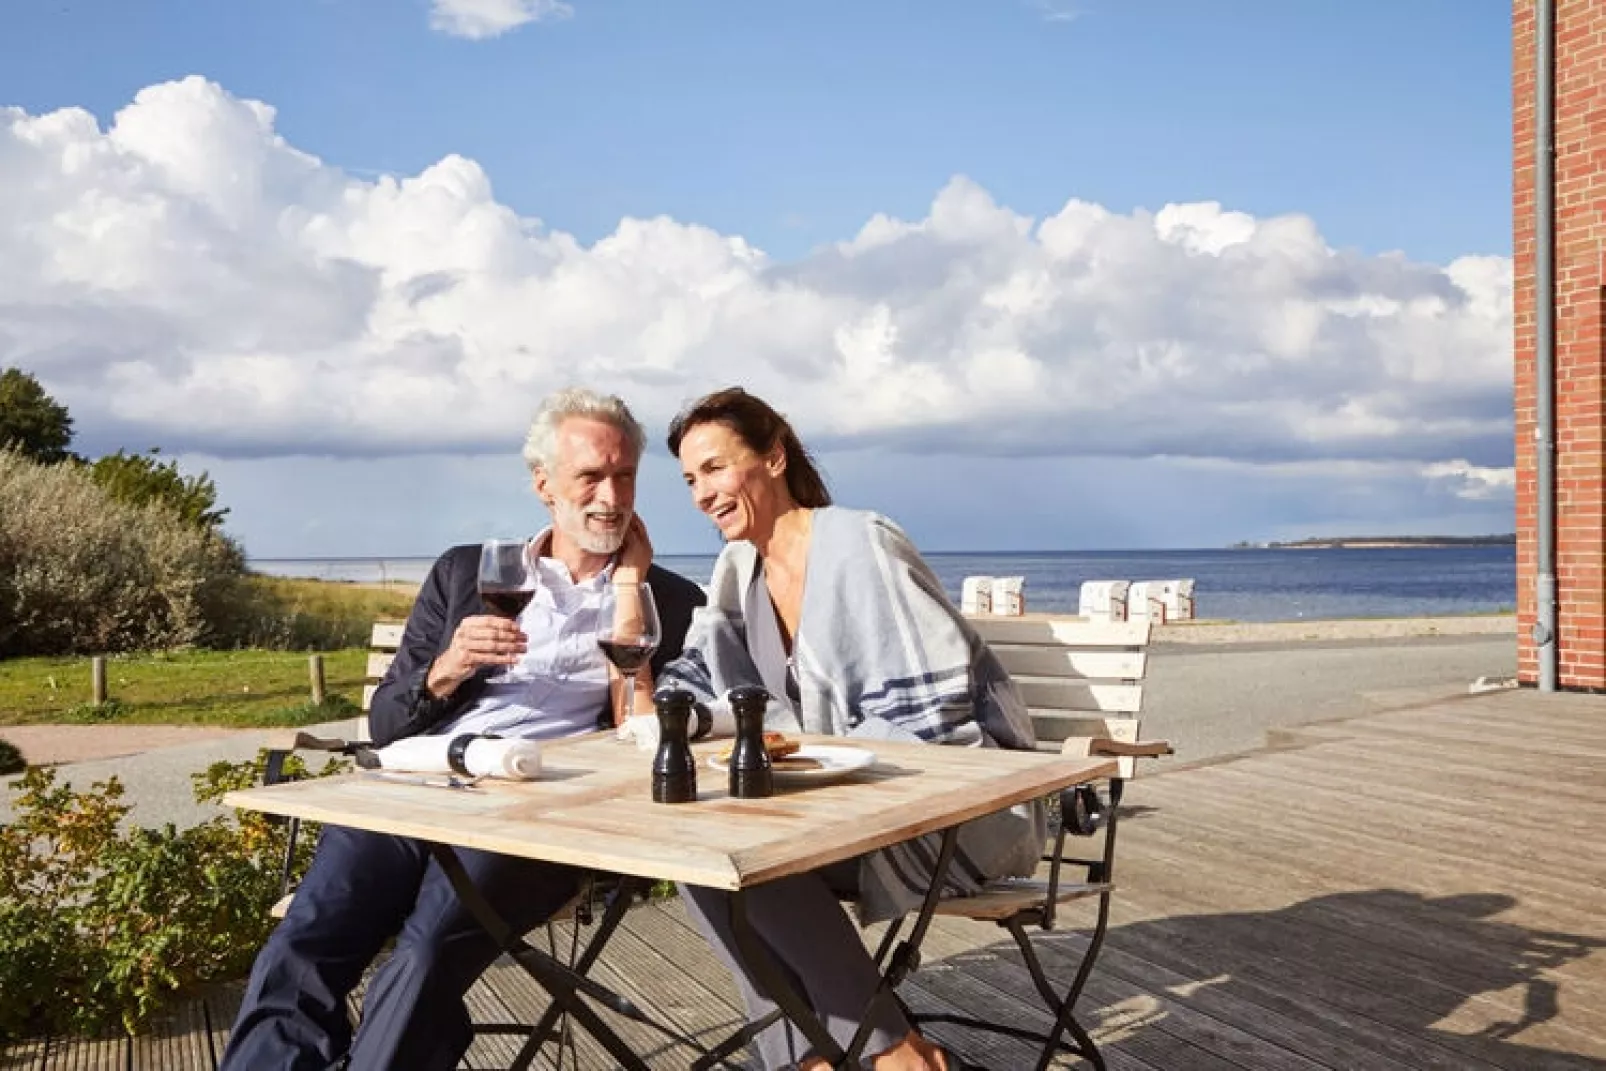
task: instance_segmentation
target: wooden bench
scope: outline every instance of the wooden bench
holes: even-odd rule
[[[993,1023],[958,1014],[915,1015],[916,1022],[947,1021],[1041,1043],[1040,1066],[1046,1066],[1058,1050],[1070,1051],[1102,1068],[1095,1044],[1073,1017],[1074,1008],[1094,964],[1108,924],[1118,809],[1125,781],[1134,776],[1138,759],[1172,753],[1165,741],[1141,742],[1139,726],[1151,628],[1149,621],[1105,621],[1043,615],[1015,617],[976,616],[968,618],[1011,675],[1027,703],[1040,748],[1077,756],[1106,755],[1117,759],[1118,769],[1107,785],[1107,800],[1088,785],[1060,794],[1051,849],[1044,855],[1048,876],[995,882],[978,895],[945,899],[937,906],[937,914],[993,923],[1009,931],[1021,951],[1034,984],[1055,1023],[1050,1031],[1042,1032]],[[1087,897],[1098,897],[1097,919],[1079,968],[1068,986],[1049,979],[1032,946],[1028,929],[1052,931],[1060,904]],[[1089,850],[1079,855],[1066,855],[1066,836],[1081,838]],[[1061,881],[1062,869],[1079,869],[1081,881]]]
[[[371,708],[372,699],[379,683],[393,662],[400,645],[405,625],[402,621],[379,620],[374,623],[371,630],[370,649],[366,665],[366,679],[361,700],[362,715],[357,719],[352,740],[371,740],[367,713]]]

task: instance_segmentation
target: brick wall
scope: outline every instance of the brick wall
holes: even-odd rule
[[[1559,682],[1563,688],[1606,688],[1606,596],[1603,592],[1603,560],[1606,556],[1603,444],[1606,410],[1603,404],[1602,316],[1606,306],[1606,0],[1556,0],[1555,117],[1556,169],[1556,522]],[[1537,653],[1530,636],[1536,608],[1535,302],[1534,241],[1535,0],[1513,0],[1513,186],[1515,279],[1515,400],[1517,480],[1519,675],[1526,683],[1538,680]]]

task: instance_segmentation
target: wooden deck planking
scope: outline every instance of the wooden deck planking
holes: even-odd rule
[[[208,1009],[203,1002],[195,1001],[179,1005],[157,1019],[148,1032],[130,1039],[129,1063],[136,1067],[160,1067],[176,1071],[209,1071],[222,1053],[221,1043],[213,1050],[207,1027]]]
[[[1606,699],[1518,691],[1279,732],[1291,746],[1228,762],[1146,776],[1128,786],[1111,935],[1083,1001],[1083,1018],[1117,1071],[1443,1068],[1454,1071],[1606,1068],[1606,797]],[[675,903],[633,908],[596,976],[699,1035],[722,1032],[736,1021],[735,990]],[[984,1012],[1021,1025],[1046,1023],[1008,935],[994,926],[941,918],[927,939],[925,965],[905,990],[913,1007]],[[198,1002],[146,1039],[13,1046],[0,1059],[3,1068],[189,1068],[206,1046]],[[546,999],[518,969],[501,963],[475,989],[476,1013],[530,1020]],[[1078,903],[1038,945],[1051,971],[1066,972],[1085,944],[1091,905]],[[936,1025],[932,1033],[995,1068],[1019,1067],[1026,1055],[1018,1042]],[[469,1066],[503,1066],[514,1042],[502,1038],[491,1051],[474,1050]],[[219,1050],[233,1011],[223,990],[210,1000]],[[594,1044],[582,1043],[580,1067],[612,1066]],[[653,1066],[683,1067],[686,1050],[660,1051]],[[627,1038],[653,1052],[650,1030],[620,1026]]]
[[[1424,923],[1399,921],[1434,904],[1421,883],[1397,873],[1391,889],[1355,889],[1305,904],[1313,910],[1299,923],[1331,944],[1336,936],[1348,931],[1350,943],[1375,944],[1397,981],[1421,975],[1431,987],[1461,986],[1469,995],[1486,989],[1493,978],[1508,977],[1526,962],[1531,970],[1552,962],[1565,965],[1567,957],[1600,945],[1601,933],[1537,933],[1466,915],[1471,910],[1484,911],[1514,906],[1521,898],[1520,875],[1506,875],[1506,885],[1496,888],[1484,885],[1440,892],[1439,929],[1462,935],[1457,941],[1415,942],[1417,957],[1411,955],[1413,940],[1407,927]],[[1275,881],[1284,867],[1304,865],[1309,851],[1292,850],[1282,857],[1260,856],[1219,872],[1207,869],[1198,874],[1198,884],[1161,873],[1142,884],[1129,871],[1123,876],[1132,896],[1141,901],[1186,881],[1186,893],[1205,911],[1227,909]],[[1599,1026],[1601,974],[1597,964],[1586,977],[1577,966],[1570,974],[1579,1008],[1571,1018],[1582,1026]],[[1335,855],[1323,862],[1335,875],[1328,879],[1335,889],[1353,855]],[[1344,925],[1346,908],[1362,915],[1357,925]],[[1215,848],[1218,842],[1202,837],[1196,845]],[[1457,894],[1478,899],[1447,901],[1441,897]],[[1166,910],[1175,912],[1180,905],[1167,901]],[[1393,916],[1387,923],[1376,916]]]
[[[0,1071],[39,1071],[43,1068],[46,1055],[46,1043],[44,1039],[30,1039],[0,1050]]]

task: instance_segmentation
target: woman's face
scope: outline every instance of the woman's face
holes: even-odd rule
[[[711,519],[727,541],[764,537],[771,529],[777,516],[791,503],[784,478],[784,452],[778,444],[767,456],[754,452],[735,431],[720,422],[697,424],[682,436],[679,453],[683,474],[696,507]]]

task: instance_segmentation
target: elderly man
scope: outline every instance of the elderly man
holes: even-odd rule
[[[678,655],[693,609],[705,600],[695,584],[651,564],[651,545],[633,507],[643,431],[621,400],[574,388],[546,398],[534,419],[524,449],[536,492],[551,513],[553,525],[531,540],[527,554],[539,588],[517,622],[485,614],[477,589],[479,547],[455,546],[436,562],[410,614],[397,657],[373,698],[370,724],[380,745],[411,735],[488,732],[541,739],[587,732],[612,719],[610,670],[594,641],[604,585],[647,577],[660,611],[663,635],[652,668]],[[462,996],[501,951],[460,902],[424,842],[331,826],[324,829],[310,870],[256,962],[222,1065],[229,1071],[329,1068],[346,1061],[351,1071],[454,1068],[471,1041],[471,1025]],[[458,854],[474,883],[517,933],[540,924],[576,893],[582,875],[564,866],[462,849]],[[344,1002],[377,952],[392,937],[397,945],[368,987],[360,1026],[353,1037]],[[651,709],[650,689],[636,689],[638,710]],[[510,681],[502,670],[517,663],[521,671]]]

